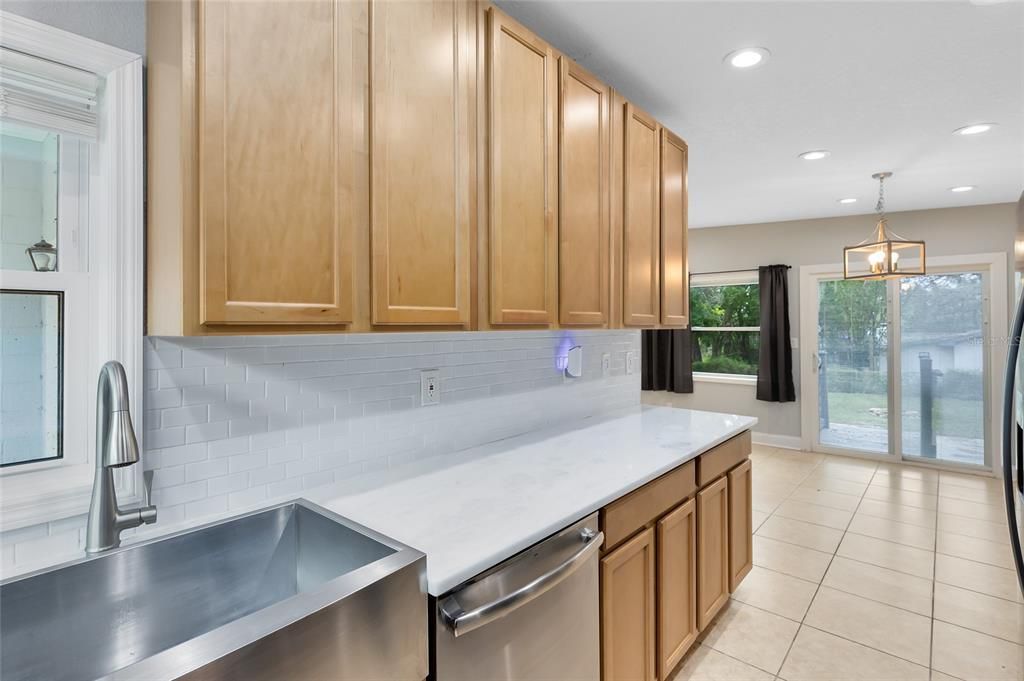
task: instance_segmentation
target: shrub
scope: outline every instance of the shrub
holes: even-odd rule
[[[757,375],[757,366],[732,357],[719,356],[693,363],[693,370],[697,372],[702,372],[728,374]]]

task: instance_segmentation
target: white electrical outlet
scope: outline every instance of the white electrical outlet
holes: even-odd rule
[[[611,357],[610,353],[604,353],[602,356],[602,361],[601,365],[602,369],[602,376],[606,377],[610,376],[611,370]]]
[[[421,371],[421,406],[435,405],[440,403],[440,373],[438,369]]]
[[[635,374],[637,370],[638,358],[636,351],[631,351],[627,353],[626,360],[626,373],[630,375]]]

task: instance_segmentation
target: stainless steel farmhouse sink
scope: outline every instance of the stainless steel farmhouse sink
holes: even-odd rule
[[[263,679],[278,681],[282,679],[423,679],[427,673],[427,610],[424,555],[306,501],[296,501],[0,582],[0,675],[4,681],[114,679]]]

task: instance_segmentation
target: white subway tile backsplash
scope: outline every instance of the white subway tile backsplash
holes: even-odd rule
[[[625,354],[639,351],[640,335],[638,331],[510,331],[479,333],[454,332],[398,334],[174,338],[147,338],[144,351],[143,462],[154,471],[153,500],[158,506],[158,526],[171,526],[289,495],[314,487],[434,455],[441,455],[556,424],[639,404],[639,374],[625,375]],[[84,516],[0,533],[0,568],[4,572],[50,557],[72,558],[84,542]],[[426,407],[419,405],[420,370],[440,369],[442,404]],[[569,380],[557,368],[557,356],[574,344],[584,348],[584,377]],[[612,355],[611,376],[602,377],[601,354]]]

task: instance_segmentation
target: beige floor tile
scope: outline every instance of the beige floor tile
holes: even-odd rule
[[[859,503],[861,496],[845,494],[824,490],[819,490],[809,487],[800,487],[793,492],[790,498],[794,500],[850,511],[854,511]]]
[[[988,564],[1008,569],[1015,569],[1011,550],[1009,545],[960,534],[944,532],[938,532],[937,551],[941,553]]]
[[[731,597],[736,600],[797,621],[802,619],[817,590],[817,583],[808,581],[755,565]]]
[[[854,496],[861,496],[867,488],[868,484],[863,482],[851,481],[840,478],[832,477],[825,474],[812,473],[801,483],[800,488],[807,488],[825,491],[837,492]]]
[[[806,616],[805,623],[811,626],[921,665],[928,665],[931,630],[930,618],[861,597],[822,586],[817,593]]]
[[[928,681],[929,675],[927,668],[807,626],[802,626],[780,673],[780,677],[789,681]]]
[[[769,512],[760,511],[755,509],[751,511],[752,521],[752,525],[753,531],[756,531],[765,520],[770,516]]]
[[[937,480],[933,481],[922,480],[918,478],[905,477],[897,475],[889,474],[878,472],[872,480],[870,486],[875,487],[880,487],[897,488],[909,491],[934,495],[937,493],[938,484]]]
[[[979,488],[963,487],[958,485],[946,484],[940,486],[938,494],[943,497],[958,499],[995,506],[1002,506],[1004,502],[1004,494],[1001,488]]]
[[[1002,523],[991,523],[962,516],[939,513],[937,517],[937,525],[939,532],[950,532],[979,538],[984,540],[1009,544],[1010,537],[1007,525]]]
[[[923,549],[934,550],[936,532],[934,528],[924,527],[871,516],[858,513],[849,526],[847,531],[865,535]]]
[[[931,681],[964,681],[957,678],[943,673],[933,669],[931,671]]]
[[[940,621],[934,621],[932,664],[933,668],[967,681],[1020,681],[1024,672],[1021,666],[1021,647],[1016,644]]]
[[[939,497],[938,510],[942,513],[952,514],[993,523],[1006,523],[1005,507],[995,506],[946,497]]]
[[[841,530],[774,515],[761,525],[757,531],[757,535],[766,537],[829,553],[834,553],[843,535]]]
[[[703,644],[732,657],[772,674],[777,674],[800,624],[783,617],[736,601],[730,601],[703,639]]]
[[[703,645],[699,645],[690,651],[672,681],[772,681],[772,675]]]
[[[947,486],[955,486],[973,489],[984,489],[992,491],[1000,491],[1002,487],[1002,482],[997,478],[985,475],[973,475],[965,473],[946,472],[944,471],[940,473],[940,487]]]
[[[924,578],[932,578],[935,553],[930,551],[857,534],[847,533],[843,539],[837,552],[838,555]]]
[[[870,499],[931,510],[935,510],[937,505],[938,497],[933,495],[910,491],[892,487],[874,486],[869,486],[865,493],[865,498]]]
[[[1009,600],[1020,601],[1021,597],[1015,571],[942,554],[936,554],[935,581]]]
[[[877,467],[877,463],[872,461],[852,459],[847,457],[828,456],[823,460],[817,470],[818,473],[837,478],[866,483],[870,481]]]
[[[764,513],[770,514],[784,501],[788,498],[788,494],[776,494],[778,495],[766,494],[755,490],[752,493],[752,508],[757,511]]]
[[[799,520],[842,530],[846,528],[853,516],[852,512],[791,499],[787,499],[774,511],[775,515]]]
[[[889,519],[900,522],[932,528],[937,526],[937,511],[924,509],[865,498],[861,501],[856,513]]]
[[[933,583],[931,579],[919,577],[838,556],[835,556],[822,583],[825,586],[904,609],[926,616],[931,616]]]
[[[825,573],[832,558],[831,554],[818,551],[756,535],[753,538],[753,564],[817,583],[820,582]]]
[[[879,464],[876,470],[876,478],[880,476],[892,476],[905,479],[915,479],[923,481],[938,483],[940,476],[940,471],[932,468],[920,466],[915,466],[904,463],[892,463],[884,462]]]
[[[816,466],[826,459],[828,455],[797,450],[781,448],[776,448],[777,457],[781,460],[803,463],[808,463]]]
[[[940,620],[1016,643],[1024,643],[1024,604],[993,597],[941,583],[936,583],[934,596],[935,602],[935,618]]]

